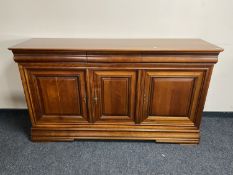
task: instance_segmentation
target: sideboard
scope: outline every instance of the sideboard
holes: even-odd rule
[[[77,139],[114,139],[137,140],[154,140],[158,142],[164,142],[190,144],[198,144],[200,139],[200,123],[211,76],[214,65],[218,60],[218,55],[224,49],[199,39],[96,39],[34,38],[9,48],[14,53],[14,59],[18,64],[32,125],[30,138],[34,141],[71,141]]]

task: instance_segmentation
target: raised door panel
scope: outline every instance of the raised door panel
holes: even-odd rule
[[[203,71],[169,71],[158,70],[154,71],[144,71],[144,80],[143,115],[141,118],[141,122],[152,122],[156,120],[188,120],[193,121],[202,83],[203,79]]]
[[[41,97],[42,102],[45,116],[46,115],[58,114],[65,115],[81,115],[80,97],[80,93],[78,87],[79,87],[79,83],[77,78],[67,77],[37,77],[37,82],[39,90],[39,94]]]
[[[92,90],[93,98],[92,103],[93,101],[93,122],[99,121],[110,122],[134,122],[135,118],[134,113],[135,115],[135,102],[136,96],[135,98],[136,84],[136,71],[107,71],[97,70],[93,72],[93,86]]]
[[[128,109],[129,101],[128,97],[129,89],[128,83],[129,83],[127,78],[117,78],[113,79],[109,78],[103,78],[102,81],[102,86],[103,90],[101,96],[102,94],[103,104],[102,102],[103,108],[103,115],[106,116],[112,116],[110,115],[119,116],[127,116],[128,114]]]
[[[86,95],[84,75],[84,71],[71,71],[67,70],[59,71],[60,70],[53,71],[29,70],[29,84],[30,88],[35,111],[36,115],[36,120],[41,123],[45,122],[58,123],[81,122],[87,122],[88,120],[87,114],[86,99]]]
[[[149,110],[150,115],[157,116],[187,116],[189,111],[189,106],[190,104],[193,91],[194,78],[180,78],[174,77],[176,78],[153,78],[151,84],[151,97],[149,103]]]

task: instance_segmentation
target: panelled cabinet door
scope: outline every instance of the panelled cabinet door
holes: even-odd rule
[[[141,123],[160,121],[158,120],[185,121],[193,121],[198,100],[203,79],[203,71],[197,71],[193,70],[191,71],[187,70],[181,71],[183,70],[148,70],[143,73],[144,84],[143,93],[143,116],[141,116],[140,121]]]
[[[32,98],[34,111],[36,116],[36,122],[41,123],[55,123],[84,122],[88,122],[86,103],[86,92],[84,76],[85,72],[82,70],[53,70],[47,70],[33,69],[31,70],[27,70],[29,77],[29,86]]]
[[[92,97],[93,121],[94,122],[98,121],[103,122],[135,122],[135,105],[136,99],[135,95],[136,87],[136,71],[130,71],[98,70],[93,70],[92,73]]]

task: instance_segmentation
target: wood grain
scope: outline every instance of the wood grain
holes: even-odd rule
[[[135,102],[136,80],[136,71],[124,71],[104,70],[106,71],[100,70],[93,70],[93,82],[94,86],[92,87],[93,97],[93,104],[95,112],[94,116],[96,117],[94,121],[101,120],[116,120],[116,123],[119,119],[121,121],[126,120],[126,121],[130,120],[134,121],[135,119],[134,115],[135,111]]]
[[[50,39],[42,38],[34,38],[21,43],[9,48],[11,50],[50,50],[59,51],[63,50],[70,51],[87,51],[90,53],[96,51],[117,51],[115,52],[121,51],[152,52],[178,52],[220,52],[224,50],[217,46],[200,39],[85,39],[63,38],[48,38]]]
[[[77,122],[87,122],[89,119],[87,115],[87,108],[86,89],[83,70],[78,70],[74,71],[70,70],[63,70],[55,69],[57,70],[34,69],[28,69],[29,84],[29,88],[31,92],[32,100],[34,105],[37,121],[41,122],[64,123],[72,121]]]
[[[149,111],[150,115],[157,116],[188,116],[189,108],[193,91],[194,78],[176,77],[160,77],[156,78],[153,78],[150,89],[151,97],[149,103],[150,108]]]
[[[14,54],[14,60],[18,63],[22,82],[32,124],[31,137],[32,141],[71,141],[75,139],[115,139],[138,140],[156,140],[156,142],[163,142],[193,144],[199,143],[200,137],[199,129],[203,110],[213,67],[218,60],[218,55],[223,49],[199,39],[132,39],[128,40],[120,39],[115,40],[111,39],[33,39],[10,48]]]

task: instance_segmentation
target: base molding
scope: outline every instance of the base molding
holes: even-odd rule
[[[200,135],[199,130],[193,127],[189,127],[189,129],[180,127],[174,127],[173,129],[169,128],[166,130],[156,130],[156,126],[149,130],[150,129],[145,130],[139,129],[141,130],[136,131],[136,129],[132,131],[133,130],[126,131],[128,130],[110,130],[110,128],[106,128],[107,130],[106,132],[104,129],[100,130],[92,128],[91,130],[85,129],[71,128],[65,129],[67,128],[45,128],[41,127],[39,128],[33,127],[31,130],[31,140],[36,142],[39,141],[70,141],[86,139],[90,140],[91,139],[114,140],[154,140],[160,143],[168,143],[191,144],[198,144],[200,139]]]
[[[49,125],[34,126],[31,131],[31,140],[36,142],[43,141],[43,142],[50,141],[71,141],[85,139],[100,139],[104,140],[108,139],[113,140],[153,140],[159,143],[170,143],[189,144],[187,145],[194,144],[198,144],[200,139],[199,133],[198,129],[192,126],[142,126],[138,127],[132,126],[122,126],[112,127],[100,125],[89,125],[88,127],[83,125],[74,125],[70,126],[66,125],[61,126]],[[25,125],[29,130],[30,124],[28,118],[28,109],[0,109],[1,116],[7,116],[7,117],[11,116],[16,117],[14,116],[20,117],[20,120],[23,120]],[[224,118],[229,118],[233,117],[233,112],[204,112],[203,115],[204,118],[215,118],[219,117]],[[98,134],[100,129],[111,135],[114,131],[128,131],[124,133],[124,138],[122,135],[114,136],[108,137],[101,135],[103,134]],[[140,130],[147,134],[139,136],[135,133],[139,133]],[[93,133],[97,134],[93,137],[91,137],[90,134],[95,134]],[[169,133],[173,133],[173,137],[169,136]],[[72,134],[75,131],[80,131]],[[174,139],[174,134],[177,136]],[[125,137],[127,135],[130,137]],[[82,136],[79,135],[82,133]]]

